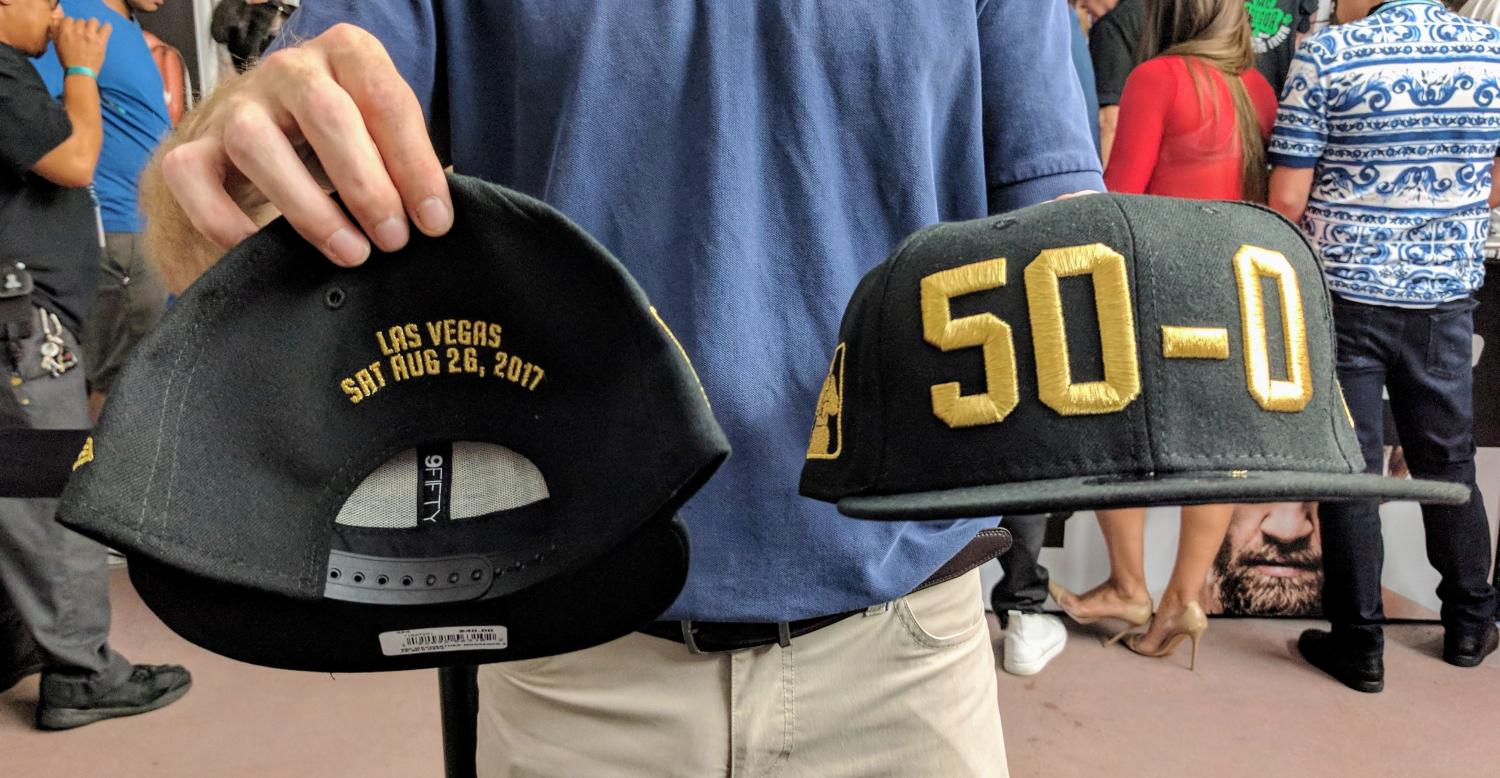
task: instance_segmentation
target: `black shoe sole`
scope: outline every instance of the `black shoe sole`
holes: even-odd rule
[[[1349,688],[1359,692],[1372,694],[1382,692],[1384,687],[1384,680],[1362,680],[1360,681],[1350,680],[1334,677]]]
[[[108,719],[136,715],[156,710],[172,703],[184,696],[191,687],[191,682],[180,687],[172,689],[149,703],[139,706],[108,708],[56,708],[38,707],[36,725],[38,729],[50,731],[66,730]]]

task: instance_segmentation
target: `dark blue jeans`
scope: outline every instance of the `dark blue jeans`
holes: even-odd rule
[[[1486,512],[1475,481],[1472,372],[1473,298],[1449,302],[1432,309],[1413,310],[1348,302],[1334,296],[1334,313],[1337,336],[1337,372],[1361,442],[1367,472],[1380,473],[1383,465],[1383,388],[1388,392],[1397,432],[1413,477],[1467,484],[1474,492],[1469,502],[1459,506],[1422,505],[1427,558],[1442,577],[1436,592],[1442,602],[1441,619],[1450,634],[1477,633],[1496,618],[1495,591],[1490,582],[1491,550]],[[1325,572],[1324,611],[1336,633],[1353,649],[1381,649],[1383,544],[1377,503],[1324,503],[1319,510]]]

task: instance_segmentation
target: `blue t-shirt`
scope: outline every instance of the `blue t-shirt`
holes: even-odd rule
[[[1500,28],[1450,13],[1436,0],[1390,0],[1359,21],[1331,26],[1303,40],[1289,74],[1267,157],[1274,165],[1314,169],[1313,184],[1301,224],[1323,263],[1330,289],[1343,298],[1363,303],[1422,309],[1471,295],[1484,281],[1482,246],[1490,226],[1488,201],[1494,160],[1500,138]]]
[[[100,0],[61,0],[66,16],[108,22],[113,26],[103,67],[98,75],[103,125],[103,143],[94,181],[105,230],[111,232],[140,232],[137,192],[138,178],[151,153],[171,128],[162,79],[138,23],[119,14]],[[54,95],[62,96],[64,74],[52,45],[35,62],[35,66]]]
[[[635,276],[690,353],[734,454],[682,511],[691,532],[692,564],[686,589],[664,617],[740,621],[790,620],[863,607],[905,595],[992,521],[860,522],[796,493],[815,406],[844,308],[858,281],[906,235],[932,222],[976,218],[1102,184],[1080,88],[1071,65],[1069,20],[1063,0],[925,0],[907,3],[548,0],[323,1],[303,4],[278,41],[312,37],[338,21],[354,22],[380,38],[422,102],[439,152],[460,171],[517,189],[553,204],[607,246]]]

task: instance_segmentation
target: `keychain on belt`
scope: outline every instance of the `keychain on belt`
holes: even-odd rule
[[[49,372],[52,377],[58,377],[78,364],[77,357],[67,348],[62,336],[63,328],[57,315],[43,309],[38,309],[41,317],[44,339],[39,349],[41,356],[41,367]]]

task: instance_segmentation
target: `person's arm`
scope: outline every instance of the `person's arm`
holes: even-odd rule
[[[148,253],[171,289],[182,290],[230,248],[281,212],[296,231],[340,266],[360,265],[370,254],[371,242],[388,252],[406,245],[412,223],[427,236],[447,233],[454,218],[447,183],[423,109],[433,112],[437,50],[433,12],[427,0],[372,3],[355,0],[324,0],[305,6],[287,22],[273,49],[256,68],[218,87],[210,99],[189,113],[144,169],[140,183]],[[329,183],[353,216],[352,221],[324,190]],[[355,19],[371,31],[341,21]]]
[[[1157,58],[1142,64],[1131,73],[1122,94],[1116,139],[1104,177],[1108,191],[1132,194],[1144,194],[1158,161],[1167,116],[1175,99],[1177,79],[1173,70],[1177,61],[1165,58]]]
[[[1111,155],[1117,130],[1119,111],[1119,105],[1103,105],[1099,110],[1100,144],[1101,161],[1107,168]]]
[[[1120,14],[1112,14],[1100,20],[1093,28],[1088,43],[1096,81],[1096,93],[1099,106],[1100,153],[1103,164],[1108,165],[1116,134],[1120,100],[1128,77],[1135,65],[1135,43],[1123,30]]]
[[[1096,19],[1105,15],[1113,9],[1119,0],[1078,0],[1078,5],[1093,16]]]
[[[1326,99],[1314,47],[1318,39],[1310,38],[1302,43],[1291,66],[1267,153],[1268,162],[1273,165],[1268,188],[1268,205],[1295,223],[1299,223],[1306,207],[1314,180],[1314,171],[1327,139]]]
[[[1314,173],[1312,168],[1290,167],[1278,165],[1272,167],[1268,188],[1268,205],[1294,223],[1299,223],[1306,207],[1312,187]]]
[[[999,213],[1081,191],[1103,189],[1082,90],[1071,66],[1070,23],[1066,3],[1050,3],[1047,12],[1039,13],[1034,0],[988,0],[978,17],[986,168],[990,213]],[[1024,28],[1026,35],[1014,34]]]
[[[32,169],[36,174],[60,186],[83,187],[91,184],[102,144],[102,121],[98,88],[96,78],[81,74],[64,76],[62,101],[73,131],[67,139],[36,161]],[[107,42],[111,32],[111,25],[92,19],[63,18],[58,24],[55,36],[55,44],[62,68],[79,67],[87,68],[97,75],[104,61]]]

